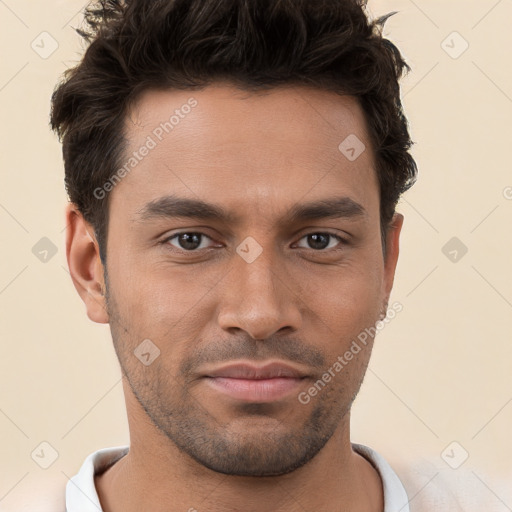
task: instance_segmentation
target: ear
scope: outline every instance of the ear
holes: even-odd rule
[[[388,227],[386,235],[386,251],[384,263],[384,296],[383,313],[385,317],[390,294],[393,286],[396,266],[399,254],[399,239],[404,219],[404,215],[397,213],[395,213]]]
[[[69,203],[66,208],[66,222],[67,226],[66,241],[66,255],[69,269],[73,283],[81,298],[85,304],[88,317],[93,321],[99,323],[108,323],[109,321],[104,294],[105,287],[104,278],[104,268],[100,258],[99,247],[92,227],[85,219],[74,203]]]

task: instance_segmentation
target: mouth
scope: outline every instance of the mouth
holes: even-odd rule
[[[245,363],[227,365],[208,372],[204,377],[206,383],[214,390],[235,399],[247,402],[270,402],[280,400],[298,389],[308,377],[304,372],[292,366],[277,361],[261,366]]]

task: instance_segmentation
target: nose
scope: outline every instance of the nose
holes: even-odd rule
[[[221,328],[228,331],[239,329],[243,330],[256,340],[263,340],[282,330],[289,330],[293,332],[300,328],[302,320],[300,282],[284,271],[284,262],[278,264],[278,257],[274,257],[269,250],[264,250],[257,259],[249,263],[237,255],[230,272],[222,281],[222,296],[219,308],[218,321]]]

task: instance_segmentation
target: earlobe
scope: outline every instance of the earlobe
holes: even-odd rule
[[[74,203],[69,203],[66,208],[66,221],[67,225],[66,240],[66,255],[71,276],[74,285],[85,305],[88,317],[93,321],[99,323],[108,323],[109,321],[104,293],[105,286],[104,277],[104,270],[99,253],[99,247],[92,226],[86,221]]]

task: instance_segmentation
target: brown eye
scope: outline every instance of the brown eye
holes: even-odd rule
[[[191,252],[200,249],[206,248],[202,242],[206,239],[212,240],[209,237],[202,233],[198,232],[181,232],[173,235],[165,239],[162,243],[169,243],[174,247],[178,249]],[[175,243],[171,242],[175,240]]]
[[[346,243],[346,241],[342,238],[340,236],[329,233],[320,233],[311,233],[301,238],[301,240],[306,240],[306,246],[302,245],[301,247],[322,251],[326,249],[331,249],[335,247],[340,244]]]

